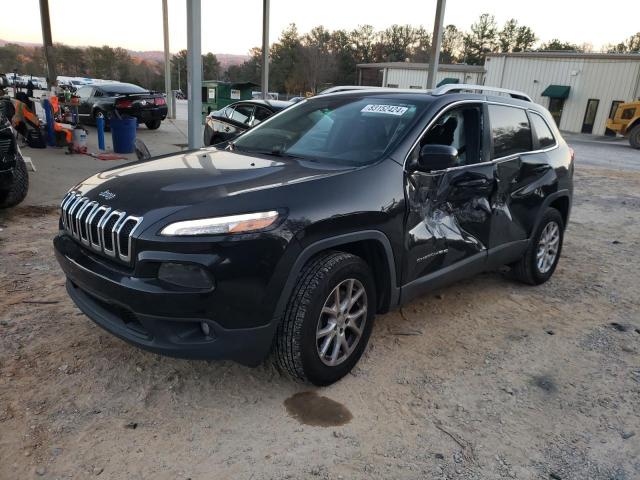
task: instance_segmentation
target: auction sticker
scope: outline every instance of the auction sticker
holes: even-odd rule
[[[374,104],[368,104],[360,111],[366,113],[377,113],[390,115],[399,116],[403,115],[408,109],[408,107],[398,106],[394,105]]]

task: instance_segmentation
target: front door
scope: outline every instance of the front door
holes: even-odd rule
[[[549,98],[549,110],[557,126],[560,127],[560,124],[562,116],[565,100],[564,98]]]
[[[94,88],[89,86],[84,86],[77,90],[78,91],[74,94],[79,98],[78,111],[79,122],[85,122],[89,120],[92,115],[92,109],[93,105],[91,101]]]
[[[403,284],[427,285],[446,272],[462,266],[468,274],[481,269],[484,265],[490,235],[491,213],[490,198],[495,185],[493,165],[487,160],[482,141],[483,110],[481,104],[469,104],[446,111],[420,140],[411,155],[419,155],[420,148],[428,143],[455,146],[459,152],[458,165],[443,171],[423,172],[418,171],[407,174],[407,188],[409,207],[405,238],[405,259],[403,271]]]
[[[587,105],[585,113],[582,127],[581,132],[584,133],[591,134],[593,131],[596,116],[599,105],[599,99],[589,99]]]
[[[254,112],[254,105],[250,104],[239,104],[231,105],[224,108],[220,113],[214,117],[212,142],[215,137],[215,143],[220,143],[234,138],[248,129]]]

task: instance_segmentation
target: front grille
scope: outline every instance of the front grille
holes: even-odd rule
[[[143,218],[130,215],[123,211],[113,209],[90,200],[75,192],[69,192],[64,198],[61,204],[61,218],[64,229],[77,240],[86,246],[94,250],[127,263],[131,262],[131,252],[132,236],[141,223]]]

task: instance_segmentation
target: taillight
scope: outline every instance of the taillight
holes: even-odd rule
[[[575,159],[575,152],[573,148],[568,149],[570,150],[571,159],[572,163]]]
[[[116,107],[119,108],[131,108],[133,105],[133,101],[128,99],[121,99],[116,101]]]
[[[155,105],[165,105],[166,103],[166,102],[165,98],[161,97],[156,97],[154,100]]]

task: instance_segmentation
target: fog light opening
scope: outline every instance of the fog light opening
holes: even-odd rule
[[[162,262],[157,273],[158,279],[167,283],[184,288],[202,290],[212,290],[215,286],[211,275],[204,268],[197,264],[173,262]]]
[[[210,332],[211,330],[210,325],[206,322],[202,321],[201,324],[201,328],[202,332],[206,337],[210,337]]]

